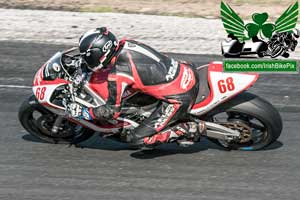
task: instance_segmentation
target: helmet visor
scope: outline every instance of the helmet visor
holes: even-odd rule
[[[99,57],[100,55],[101,57],[101,51],[100,53],[98,49],[92,49],[87,52],[83,54],[83,57],[86,62],[89,66],[89,67],[93,68],[98,66],[100,64]]]

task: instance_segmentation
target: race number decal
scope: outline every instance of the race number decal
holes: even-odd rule
[[[37,99],[40,100],[44,100],[46,89],[46,87],[39,87],[36,89],[36,93],[35,94]]]
[[[231,77],[229,77],[225,80],[219,80],[218,82],[218,86],[220,93],[226,93],[228,91],[233,91],[235,88],[235,84],[234,86],[233,78]]]

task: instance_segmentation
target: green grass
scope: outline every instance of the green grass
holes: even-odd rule
[[[109,7],[92,7],[90,8],[82,8],[81,7],[80,12],[97,12],[101,13],[106,12],[114,12],[115,10],[113,8]]]

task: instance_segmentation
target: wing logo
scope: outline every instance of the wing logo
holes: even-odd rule
[[[222,1],[221,4],[221,18],[225,29],[228,34],[234,34],[240,41],[248,40],[257,35],[264,36],[264,38],[271,38],[273,32],[292,32],[296,26],[298,18],[298,1],[288,7],[284,12],[275,22],[275,24],[267,22],[269,16],[267,12],[261,13],[256,13],[252,14],[252,18],[253,22],[245,24],[243,20],[240,17],[229,5]]]
[[[294,51],[297,44],[297,40],[299,36],[299,32],[296,28],[299,13],[298,8],[299,8],[298,1],[290,5],[274,23],[268,21],[269,17],[268,13],[265,12],[261,13],[252,13],[252,22],[245,23],[241,18],[228,4],[221,0],[220,12],[222,21],[224,28],[228,35],[228,40],[222,43],[222,54],[225,56],[239,56],[243,54],[256,54],[260,57],[267,56],[276,57],[280,55],[284,57],[288,57],[287,51]],[[252,40],[252,44],[247,44],[247,40]],[[232,42],[233,39],[236,42]]]

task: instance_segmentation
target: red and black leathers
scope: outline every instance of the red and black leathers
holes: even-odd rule
[[[160,104],[157,108],[140,126],[135,129],[135,134],[139,139],[144,138],[145,143],[150,140],[149,136],[152,136],[157,133],[167,133],[164,139],[159,138],[159,142],[168,142],[172,131],[175,133],[184,132],[185,124],[181,129],[178,125],[168,131],[167,126],[171,127],[173,123],[179,120],[184,121],[187,117],[186,115],[196,99],[199,85],[198,78],[193,68],[187,64],[181,63],[160,53],[148,46],[131,40],[121,40],[116,54],[111,61],[112,68],[108,76],[108,81],[109,97],[106,105],[113,110],[112,118],[116,118],[119,116],[122,97],[125,90],[130,87],[132,89],[149,95],[161,100]],[[102,118],[103,108],[98,107],[91,110],[91,115],[96,118]],[[151,143],[155,143],[155,139],[151,138]]]

